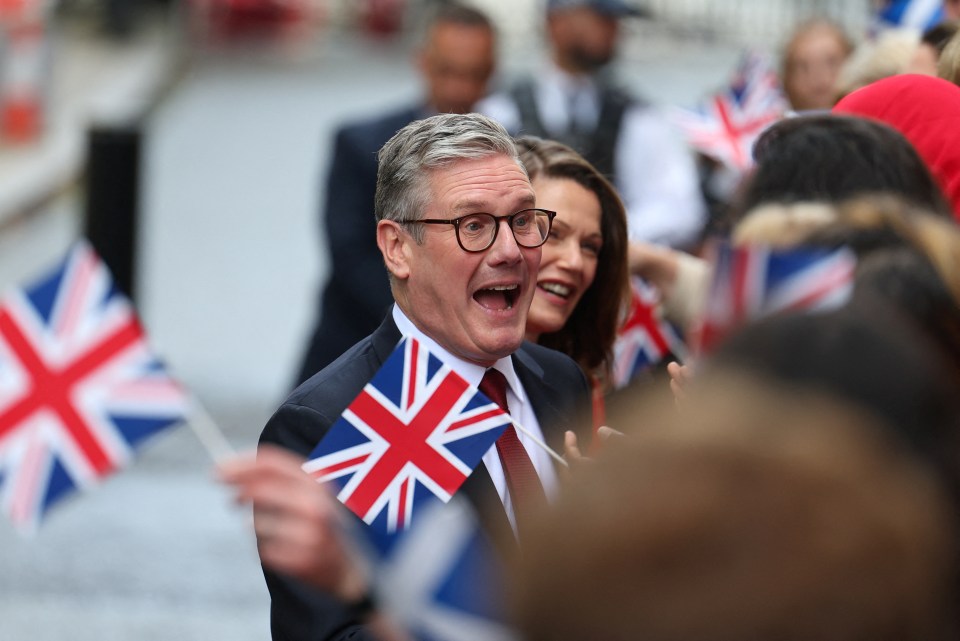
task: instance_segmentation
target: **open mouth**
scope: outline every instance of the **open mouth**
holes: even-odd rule
[[[519,285],[505,285],[495,286],[478,290],[474,293],[473,298],[483,307],[489,310],[496,311],[502,311],[512,309],[514,304],[518,297],[520,290]]]
[[[574,292],[573,288],[556,282],[541,282],[536,285],[541,289],[549,293],[564,299],[568,299]]]

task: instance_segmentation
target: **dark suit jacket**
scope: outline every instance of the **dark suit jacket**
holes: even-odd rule
[[[306,456],[312,451],[323,436],[392,352],[402,336],[389,314],[376,331],[356,345],[335,362],[295,390],[268,422],[259,442],[278,444]],[[583,440],[589,436],[589,388],[583,373],[573,361],[561,353],[525,342],[513,356],[514,367],[536,414],[546,441],[556,451],[563,451],[563,431],[573,428]],[[339,602],[300,583],[265,570],[267,584],[271,594],[271,627],[274,640],[293,641],[319,641],[327,639],[368,639],[354,615]],[[496,541],[512,540],[509,523],[485,466],[480,465],[467,480],[461,490],[479,511],[483,524]]]
[[[330,275],[321,297],[318,312],[319,321],[310,340],[297,380],[298,384],[324,368],[348,349],[377,328],[393,301],[383,260],[376,243],[374,203],[378,165],[377,152],[400,128],[427,114],[422,107],[407,107],[377,119],[344,126],[336,132],[326,189],[326,202],[324,212],[326,241],[331,268]]]

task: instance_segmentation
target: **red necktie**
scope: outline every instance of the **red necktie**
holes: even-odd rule
[[[496,442],[497,449],[504,471],[518,526],[534,510],[546,503],[544,490],[536,470],[528,454],[519,439],[512,423],[506,429]],[[509,410],[506,397],[506,380],[502,373],[492,368],[487,370],[479,386],[480,391],[493,401],[502,409],[509,414]]]

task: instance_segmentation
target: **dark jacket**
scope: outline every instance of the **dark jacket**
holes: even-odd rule
[[[305,456],[310,453],[335,421],[379,369],[401,339],[401,334],[389,314],[377,330],[352,348],[328,367],[312,377],[292,393],[269,421],[263,431],[259,442],[277,444]],[[589,437],[589,388],[583,373],[575,363],[564,354],[525,342],[513,356],[514,367],[535,412],[548,445],[556,451],[563,451],[563,432],[572,428],[582,440]],[[273,638],[278,641],[314,641],[368,638],[353,613],[341,603],[296,581],[265,570],[267,584],[271,594],[271,626]],[[509,539],[510,524],[485,466],[481,464],[467,480],[461,490],[479,512],[482,524],[497,542]]]

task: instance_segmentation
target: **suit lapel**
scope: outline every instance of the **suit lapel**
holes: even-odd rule
[[[392,308],[391,308],[378,328],[371,336],[373,351],[377,360],[376,369],[379,369],[396,348],[402,338],[402,335],[399,330],[393,319]]]
[[[564,432],[568,429],[572,429],[572,418],[556,404],[556,399],[561,398],[562,392],[554,388],[547,380],[543,369],[530,354],[521,347],[513,356],[514,368],[532,405],[546,443],[556,452],[562,453]]]

